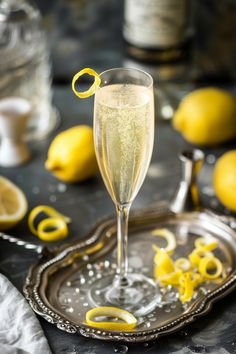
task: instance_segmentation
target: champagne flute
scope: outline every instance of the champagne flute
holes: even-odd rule
[[[140,188],[146,175],[152,155],[154,136],[154,110],[153,81],[150,75],[140,70],[123,68],[116,68],[105,71],[101,74],[101,84],[95,93],[94,112],[94,139],[96,155],[101,174],[107,189],[116,207],[117,217],[117,267],[115,275],[107,276],[95,281],[90,290],[90,298],[94,305],[103,305],[118,306],[138,314],[144,314],[153,308],[153,303],[157,302],[157,289],[154,281],[141,274],[130,274],[128,268],[128,219],[130,207]]]

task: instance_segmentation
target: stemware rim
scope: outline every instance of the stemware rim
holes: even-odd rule
[[[109,72],[116,71],[135,71],[141,73],[143,75],[144,75],[149,78],[150,82],[150,84],[144,87],[148,89],[152,88],[154,83],[153,79],[151,75],[145,71],[137,68],[127,67],[116,67],[114,68],[108,69],[101,72],[99,75],[101,77],[105,74]]]

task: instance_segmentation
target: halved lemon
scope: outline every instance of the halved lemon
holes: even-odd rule
[[[22,190],[9,180],[1,176],[0,177],[0,231],[9,229],[22,220],[26,213],[28,208],[27,200]]]

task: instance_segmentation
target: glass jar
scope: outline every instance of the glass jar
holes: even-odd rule
[[[44,138],[50,132],[54,129],[58,122],[58,114],[51,104],[51,83],[49,57],[45,34],[41,25],[41,16],[39,10],[25,0],[2,0],[0,3],[0,99],[13,96],[16,97],[21,97],[29,100],[32,106],[32,113],[28,123],[26,135],[26,140],[32,140]]]

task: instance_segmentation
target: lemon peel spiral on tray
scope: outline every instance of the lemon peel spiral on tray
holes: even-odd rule
[[[200,237],[196,239],[194,243],[195,247],[189,255],[173,260],[170,255],[170,251],[168,247],[168,236],[167,239],[167,244],[166,248],[160,248],[156,245],[152,245],[153,250],[156,252],[153,260],[154,262],[154,278],[163,286],[171,285],[177,288],[179,293],[179,298],[182,303],[185,303],[191,301],[197,287],[205,281],[210,281],[220,283],[223,278],[223,263],[215,256],[213,252],[218,246],[218,241],[213,238]],[[152,235],[159,234],[161,235],[165,229],[156,229],[155,232],[151,232]],[[176,246],[176,240],[173,241],[174,234],[171,233],[171,244]],[[164,235],[169,235],[165,230]]]
[[[45,205],[41,205],[34,208],[30,213],[28,219],[28,224],[29,228],[33,234],[37,236],[41,239],[45,241],[56,241],[64,238],[68,236],[69,231],[67,225],[71,220],[70,218],[60,213],[53,208]],[[35,223],[36,219],[42,212],[48,216],[39,222],[37,227],[35,227]]]
[[[152,235],[161,237],[165,239],[167,243],[166,247],[164,248],[167,253],[172,253],[173,251],[176,247],[176,241],[175,236],[172,232],[168,230],[163,228],[164,229],[156,229],[151,232]],[[156,247],[156,245],[153,245],[153,247]]]
[[[72,89],[76,96],[80,98],[86,98],[91,96],[94,95],[94,94],[96,90],[100,85],[101,81],[101,79],[98,73],[94,70],[90,68],[84,68],[75,74],[72,80]],[[85,74],[89,75],[93,77],[94,77],[94,81],[92,85],[90,86],[88,90],[84,91],[78,91],[76,88],[76,84],[79,78]]]
[[[90,310],[86,313],[86,323],[91,326],[94,327],[104,329],[122,331],[129,331],[134,329],[137,323],[137,319],[129,312],[123,309],[115,307],[103,306],[105,307],[100,307],[94,308]],[[94,320],[99,317],[107,317],[121,320],[124,322],[106,321],[96,321]]]

